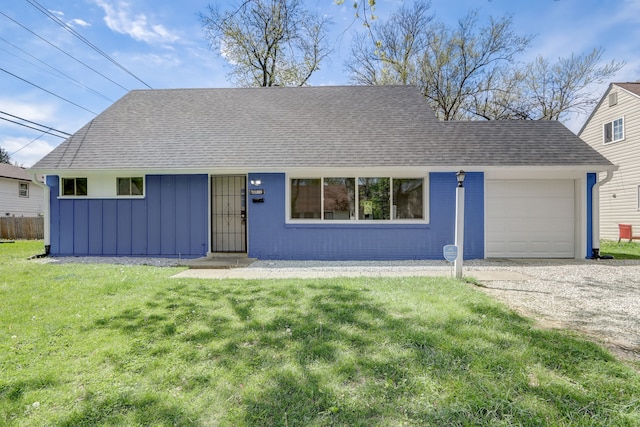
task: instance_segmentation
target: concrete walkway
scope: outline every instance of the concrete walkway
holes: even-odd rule
[[[252,280],[275,279],[288,279],[292,278],[309,279],[344,277],[409,277],[413,276],[432,277],[452,277],[452,268],[444,267],[387,267],[359,266],[357,267],[284,268],[256,268],[206,269],[202,268],[185,270],[171,277],[174,278],[220,279],[239,279]],[[474,269],[463,271],[463,276],[473,278],[482,282],[493,281],[517,281],[530,280],[529,276],[513,271],[494,269]]]

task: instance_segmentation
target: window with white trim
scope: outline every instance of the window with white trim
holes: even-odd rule
[[[143,177],[127,177],[125,178],[117,178],[117,196],[144,196],[144,181]]]
[[[62,178],[61,191],[61,196],[87,196],[88,192],[88,182],[86,177],[81,178]]]
[[[603,129],[603,133],[604,143],[610,143],[619,141],[624,139],[624,118],[620,118],[604,124]]]
[[[425,178],[359,177],[325,177],[321,178],[290,178],[289,183],[289,220],[309,220],[332,221],[342,220],[351,221],[385,221],[424,220],[426,211],[425,202]]]
[[[20,182],[19,185],[19,197],[26,198],[30,197],[29,196],[29,183],[25,182]]]

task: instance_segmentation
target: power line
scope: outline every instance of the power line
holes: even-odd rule
[[[8,19],[43,41],[67,56],[71,58],[104,78],[128,92],[130,90],[116,82],[75,57],[65,51],[47,40],[25,26],[12,18],[3,12],[0,11],[0,14],[4,16]]]
[[[18,125],[41,132],[45,135],[45,133],[62,139],[66,139],[66,137],[61,136],[45,130],[39,129],[35,127],[31,126],[9,119],[0,116],[0,120],[2,120]]]
[[[95,115],[99,114],[82,106],[61,96],[54,93],[46,89],[16,75],[0,67],[0,71],[4,72],[18,79],[35,87],[56,97],[78,107]]]
[[[52,13],[35,0],[25,0],[45,15],[84,43],[109,61],[128,74],[150,89],[152,89],[152,87],[138,77],[118,62],[71,27],[66,23]]]
[[[28,143],[23,146],[17,150],[9,154],[10,157],[14,155],[30,145],[36,141],[43,137],[46,132],[43,132],[43,133],[32,140]]]
[[[36,67],[57,77],[63,76],[69,80],[69,81],[86,90],[111,102],[115,102],[105,95],[91,88],[60,70],[41,60],[36,57],[18,46],[5,39],[0,36],[0,40],[8,44],[17,50],[30,57],[47,67],[59,74],[61,76],[57,76],[53,73],[30,62],[25,59],[11,53],[5,50],[8,53]]]
[[[9,113],[0,110],[0,114],[3,114],[12,118],[15,119],[35,125],[45,129],[48,131],[50,131],[58,133],[65,136],[63,137],[65,138],[71,136],[71,134],[63,131],[58,130],[52,127],[44,125]],[[10,121],[17,124],[21,124],[8,119],[4,120]],[[53,136],[57,136],[59,135],[55,135]],[[35,129],[38,130],[40,129]]]

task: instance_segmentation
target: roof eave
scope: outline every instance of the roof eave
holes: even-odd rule
[[[408,168],[412,170],[423,170],[427,172],[447,172],[461,170],[469,172],[491,172],[500,171],[521,172],[525,174],[545,172],[590,173],[612,171],[618,170],[619,166],[612,164],[575,164],[553,165],[490,165],[464,164],[433,165],[412,165],[408,167],[401,165],[383,165],[375,166],[365,165],[337,166],[325,165],[298,167],[268,166],[256,166],[225,168],[144,168],[114,169],[30,169],[30,172],[43,175],[89,175],[93,176],[100,175],[111,176],[120,174],[125,175],[142,174],[140,175],[215,174],[225,175],[232,174],[263,173],[292,173],[298,171],[329,170],[354,172],[360,170],[392,171],[401,168]]]

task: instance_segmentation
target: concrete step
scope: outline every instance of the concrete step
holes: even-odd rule
[[[228,253],[220,254],[216,253],[205,257],[187,260],[183,260],[180,264],[181,266],[185,266],[191,269],[226,269],[247,267],[257,259],[253,258],[248,258],[246,254],[226,254]]]

